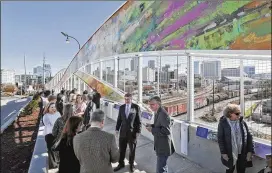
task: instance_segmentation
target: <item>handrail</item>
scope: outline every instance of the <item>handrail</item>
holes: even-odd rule
[[[123,59],[130,58],[138,56],[145,57],[158,57],[165,58],[169,56],[186,56],[199,57],[220,58],[234,59],[261,60],[271,60],[271,50],[165,50],[161,51],[154,51],[138,52],[122,54],[109,56],[83,65],[78,68],[81,68],[90,64],[93,64],[108,61],[116,59],[114,58]],[[67,70],[71,64],[72,63],[70,63],[59,82],[54,86],[53,87],[60,85],[60,83],[65,75],[67,75]],[[77,70],[71,73],[69,76],[77,71]]]

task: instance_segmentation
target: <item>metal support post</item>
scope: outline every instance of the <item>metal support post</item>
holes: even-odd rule
[[[189,55],[187,55],[187,120],[193,122],[194,122],[194,80],[193,57],[192,57]]]
[[[142,71],[143,57],[139,56],[138,57],[138,102],[141,103],[142,103]]]
[[[82,81],[83,83],[83,91],[87,90],[86,89],[86,85],[84,81]],[[85,67],[84,65],[83,70],[86,74],[86,66]]]
[[[114,87],[117,88],[118,73],[118,57],[115,57],[114,62]]]
[[[159,57],[161,56],[157,57],[157,93],[160,98],[160,61],[161,57]]]
[[[99,63],[99,79],[102,80],[103,80],[103,63],[101,60]]]
[[[245,113],[245,109],[244,94],[244,71],[243,67],[244,68],[243,64],[243,60],[241,58],[240,61],[240,102],[241,114],[243,117]]]

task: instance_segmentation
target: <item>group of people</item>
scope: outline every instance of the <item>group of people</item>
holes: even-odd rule
[[[44,132],[49,156],[49,168],[59,168],[59,173],[110,173],[118,171],[125,167],[124,159],[125,159],[127,144],[129,147],[129,168],[131,172],[135,172],[135,167],[134,163],[137,141],[143,125],[154,137],[154,148],[157,158],[157,162],[156,173],[168,173],[167,160],[175,151],[170,135],[170,130],[172,123],[169,115],[161,105],[161,99],[157,96],[152,97],[149,101],[149,105],[154,114],[154,124],[141,123],[141,108],[136,104],[132,103],[132,95],[129,93],[125,94],[125,104],[120,106],[114,135],[102,130],[105,124],[106,114],[100,109],[100,94],[95,91],[94,94],[88,94],[85,90],[81,96],[76,90],[70,92],[62,90],[57,96],[50,95],[50,92],[44,92],[43,100],[45,100],[44,109],[42,112],[45,128]],[[245,173],[245,169],[252,166],[252,156],[254,152],[253,138],[246,123],[241,115],[239,106],[234,104],[229,104],[225,109],[218,126],[218,141],[221,154],[221,161],[226,167],[226,173],[233,173],[236,167],[238,173]],[[271,155],[268,155],[269,161],[268,166],[261,170],[260,173],[267,173],[271,172]],[[117,167],[113,169],[111,163],[119,163]],[[117,148],[116,138],[120,142]]]

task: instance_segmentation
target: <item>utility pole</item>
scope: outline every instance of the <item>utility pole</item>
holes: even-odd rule
[[[42,82],[44,88],[45,86],[45,53],[43,53],[43,73]]]
[[[26,67],[25,54],[24,55],[24,63],[25,77],[25,81],[24,88],[26,94],[26,84],[27,80],[26,71]]]

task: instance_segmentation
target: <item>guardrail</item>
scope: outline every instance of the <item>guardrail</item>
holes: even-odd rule
[[[7,127],[9,127],[12,122],[15,121],[20,114],[23,109],[31,102],[32,99],[30,99],[30,101],[29,101],[24,105],[26,106],[24,106],[15,114],[10,118],[9,119],[9,120],[2,125],[1,126],[1,135]],[[26,97],[23,97],[20,99],[24,98]],[[17,100],[19,100],[18,98]]]
[[[174,122],[171,132],[172,139],[176,150],[176,153],[196,163],[205,168],[209,168],[212,172],[221,172],[226,169],[222,164],[220,160],[220,152],[218,146],[217,139],[217,135],[216,129],[205,127],[200,124],[178,120],[172,118]],[[46,145],[43,133],[44,126],[40,125],[39,132],[37,138],[30,166],[28,173],[44,173],[48,171],[48,158]],[[264,154],[271,151],[271,145],[258,140],[254,140],[255,144],[256,154],[259,157],[254,157],[253,162],[255,167],[247,169],[247,173],[255,173],[264,167],[266,163],[264,159]],[[107,101],[103,100],[101,103],[101,110],[103,110],[107,116],[107,117],[116,121],[120,104]],[[145,114],[147,113],[145,111],[141,116],[143,123],[152,123],[153,117]],[[141,134],[149,139],[153,141],[153,136],[143,127]],[[208,155],[209,159],[206,159]]]

